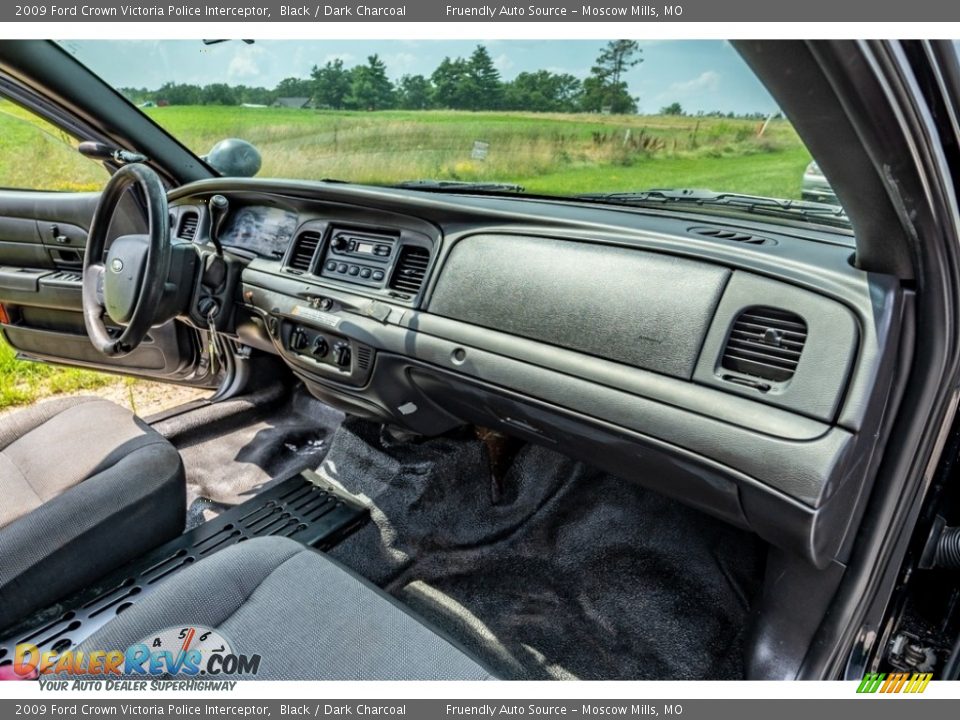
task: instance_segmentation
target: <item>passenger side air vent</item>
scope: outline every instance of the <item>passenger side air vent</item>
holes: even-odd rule
[[[312,268],[314,256],[319,245],[321,237],[319,233],[315,232],[302,232],[295,240],[289,252],[287,264],[288,269],[299,272],[309,272]]]
[[[400,250],[396,266],[389,285],[391,289],[415,295],[419,292],[423,284],[430,258],[429,250],[420,246],[410,245],[404,245]]]
[[[784,382],[794,375],[807,338],[807,326],[805,321],[795,313],[770,307],[752,307],[743,311],[734,323],[722,356],[721,366],[725,369],[776,382]]]
[[[177,238],[184,240],[193,241],[196,235],[199,221],[199,215],[195,212],[185,212],[181,218],[177,233]]]
[[[765,237],[719,227],[707,226],[689,227],[689,232],[698,235],[711,238],[736,242],[755,245],[764,245],[775,244],[774,240]]]

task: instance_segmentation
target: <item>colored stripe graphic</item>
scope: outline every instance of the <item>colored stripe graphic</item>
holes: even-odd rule
[[[915,673],[912,678],[907,688],[904,692],[911,693],[923,693],[932,678],[932,673]]]
[[[875,693],[879,689],[880,685],[886,676],[884,673],[867,673],[864,677],[860,685],[857,690],[857,693]]]
[[[923,693],[932,678],[932,673],[893,673],[888,675],[884,673],[868,673],[863,678],[856,692],[868,694],[876,693],[887,694],[905,693],[916,694]]]

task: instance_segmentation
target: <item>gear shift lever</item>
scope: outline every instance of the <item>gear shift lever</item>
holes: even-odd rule
[[[211,225],[210,238],[214,245],[217,252],[218,256],[223,256],[223,250],[220,240],[220,235],[229,212],[229,201],[222,195],[218,194],[211,197],[208,202],[208,206],[211,217]]]
[[[229,212],[229,203],[226,197],[218,194],[211,197],[208,202],[208,208],[211,216],[210,239],[216,250],[216,256],[207,256],[206,265],[201,283],[206,287],[212,289],[219,289],[223,284],[226,274],[226,264],[223,258],[223,250],[220,240],[220,235]]]

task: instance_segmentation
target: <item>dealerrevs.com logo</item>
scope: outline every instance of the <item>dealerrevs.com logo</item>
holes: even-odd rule
[[[218,681],[237,676],[249,677],[258,674],[261,658],[260,654],[247,655],[234,653],[229,641],[217,630],[197,625],[182,627],[171,627],[149,636],[121,651],[90,648],[80,650],[42,651],[30,643],[17,645],[12,668],[18,679],[40,679],[46,689],[147,689],[145,678]],[[196,689],[218,689],[206,681]]]

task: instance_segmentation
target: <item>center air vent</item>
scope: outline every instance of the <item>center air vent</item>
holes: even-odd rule
[[[396,266],[390,281],[390,288],[415,295],[419,292],[423,284],[430,258],[429,250],[420,246],[410,245],[404,245],[400,250]]]
[[[181,218],[177,233],[177,238],[180,239],[191,241],[195,238],[198,226],[199,218],[197,212],[185,212]]]
[[[807,338],[807,326],[805,321],[795,313],[770,307],[752,307],[743,311],[735,321],[722,356],[721,366],[725,369],[776,382],[784,382],[794,375]]]
[[[761,236],[754,235],[749,233],[718,227],[708,226],[689,227],[689,232],[698,235],[711,238],[736,242],[755,245],[764,245],[775,244],[775,240]]]
[[[313,265],[313,259],[320,242],[321,237],[319,233],[315,232],[302,232],[295,240],[289,252],[287,264],[288,269],[299,272],[310,272]]]

